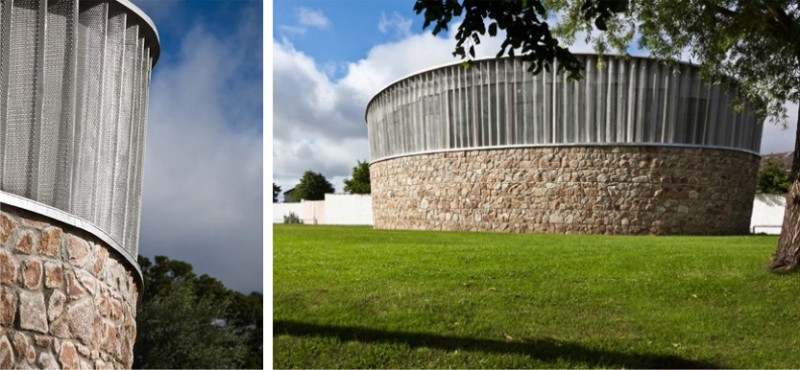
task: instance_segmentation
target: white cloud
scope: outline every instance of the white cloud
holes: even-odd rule
[[[285,33],[288,34],[304,35],[306,33],[307,29],[308,28],[297,26],[283,25],[279,25],[278,28]]]
[[[409,36],[411,33],[412,20],[403,17],[396,12],[391,14],[393,15],[387,17],[385,13],[382,13],[378,26],[379,30],[383,33],[393,32],[396,37],[400,38]]]
[[[321,11],[305,7],[300,7],[296,9],[297,15],[298,23],[303,26],[311,27],[321,29],[325,29],[330,27],[331,23],[329,20]]]
[[[199,27],[188,30],[181,41],[181,50],[167,63],[157,65],[151,87],[144,181],[140,253],[150,257],[160,254],[191,263],[198,274],[206,273],[219,279],[228,287],[242,291],[262,290],[262,201],[263,197],[262,160],[263,141],[261,127],[261,76],[252,74],[262,68],[260,47],[261,28],[260,13],[242,18],[234,32],[214,33]]]
[[[366,105],[373,96],[390,83],[407,75],[427,68],[459,61],[451,55],[455,45],[452,34],[447,39],[436,37],[427,32],[423,34],[412,34],[395,41],[373,46],[364,59],[347,63],[345,76],[338,80],[330,79],[329,64],[319,65],[317,61],[295,48],[288,40],[275,41],[273,47],[273,146],[272,151],[274,167],[273,174],[274,181],[285,191],[295,186],[304,171],[309,170],[322,173],[333,183],[337,191],[342,191],[342,179],[351,176],[352,169],[358,160],[369,160],[369,155],[366,124],[364,118]],[[476,57],[494,56],[499,49],[501,38],[488,38],[476,48]],[[452,29],[457,29],[457,23]]]
[[[788,116],[785,128],[779,125],[768,123],[764,123],[764,127],[762,136],[761,151],[762,154],[775,153],[793,151],[795,142],[795,134],[797,129],[798,119],[798,103],[786,103]]]

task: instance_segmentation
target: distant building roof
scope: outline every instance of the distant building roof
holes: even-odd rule
[[[782,153],[777,153],[765,154],[761,156],[760,168],[768,161],[773,158],[779,159],[783,165],[784,169],[790,173],[793,159],[793,152],[784,152]]]

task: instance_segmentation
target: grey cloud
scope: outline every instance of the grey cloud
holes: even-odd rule
[[[181,53],[172,57],[172,63],[157,65],[151,88],[143,197],[140,253],[146,256],[162,254],[191,263],[198,274],[206,273],[219,279],[229,287],[242,291],[262,290],[263,148],[261,107],[261,78],[243,77],[240,71],[252,69],[259,59],[252,54],[259,53],[261,30],[259,17],[243,17],[236,32],[216,35],[196,27],[183,36]],[[249,45],[250,50],[242,50],[244,45]]]

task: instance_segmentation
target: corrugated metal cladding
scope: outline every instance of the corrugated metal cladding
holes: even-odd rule
[[[133,256],[137,256],[144,142],[148,94],[152,67],[159,48],[156,32],[138,9],[131,9],[126,1],[30,0],[0,0],[0,190],[46,204],[88,221],[107,234]]]
[[[480,60],[467,69],[457,64],[419,73],[394,83],[376,95],[368,106],[366,115],[372,161],[399,155],[465,148],[485,148],[509,146],[563,145],[683,145],[721,147],[759,153],[763,120],[751,114],[752,107],[749,103],[738,113],[731,108],[731,88],[709,87],[701,83],[698,67],[684,64],[672,70],[653,59],[605,57],[603,67],[598,67],[596,55],[578,55],[585,67],[584,79],[570,83],[565,73],[557,75],[554,71],[531,75],[522,61],[507,58]]]

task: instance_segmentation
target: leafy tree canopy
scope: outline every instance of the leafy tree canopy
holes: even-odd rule
[[[281,192],[281,187],[273,183],[273,203],[277,203],[278,201],[278,196]]]
[[[298,200],[302,199],[309,200],[324,200],[324,194],[329,193],[333,193],[334,189],[332,185],[322,174],[311,171],[306,171],[301,178],[299,183],[294,189],[294,199]]]
[[[570,78],[581,78],[582,65],[567,48],[562,47],[552,33],[547,22],[548,11],[545,0],[508,0],[504,1],[486,0],[417,0],[413,10],[418,14],[422,13],[425,18],[423,29],[434,23],[432,33],[436,35],[447,28],[454,17],[464,17],[456,33],[457,44],[453,55],[467,60],[465,65],[469,66],[469,58],[475,58],[474,46],[480,44],[482,35],[496,36],[499,30],[505,31],[506,37],[497,56],[517,56],[530,63],[529,71],[535,74],[544,69],[550,71],[554,60],[557,72],[568,71]],[[605,26],[605,20],[612,16],[612,13],[622,11],[625,5],[624,1],[602,0],[595,1],[585,0],[582,13],[588,20],[596,22],[600,26]],[[488,19],[488,27],[484,21]]]
[[[255,292],[248,295],[227,289],[219,280],[204,274],[198,277],[190,264],[163,256],[156,256],[153,263],[148,258],[140,256],[138,261],[143,273],[145,289],[137,314],[137,338],[134,350],[134,368],[262,368],[263,344],[262,294]]]
[[[706,81],[716,84],[728,82],[733,77],[738,88],[736,107],[740,107],[744,99],[761,103],[757,113],[770,118],[774,123],[782,122],[786,119],[785,101],[798,101],[800,91],[797,87],[800,76],[800,12],[796,0],[753,1],[749,0],[709,0],[687,1],[665,0],[615,0],[621,5],[604,20],[605,32],[592,32],[597,23],[587,19],[584,12],[585,3],[596,4],[598,0],[584,2],[566,0],[547,0],[549,9],[566,14],[554,29],[554,34],[570,44],[579,32],[586,35],[585,40],[602,53],[611,48],[624,55],[635,40],[639,47],[647,49],[653,56],[673,64],[689,55],[700,62],[701,75]]]
[[[366,161],[362,162],[359,160],[353,170],[351,179],[344,179],[344,191],[353,194],[370,194],[371,192],[370,178],[369,165]]]
[[[757,175],[756,188],[756,193],[779,194],[785,194],[788,190],[790,182],[790,178],[779,158],[770,158],[760,169]]]

